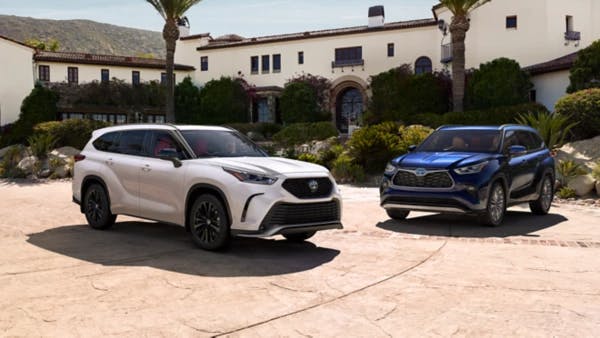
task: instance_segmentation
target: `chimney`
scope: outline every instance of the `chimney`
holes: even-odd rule
[[[374,28],[383,27],[384,25],[385,17],[384,6],[378,5],[380,6],[374,6],[369,8],[369,22],[368,27],[370,28]]]
[[[180,34],[180,38],[186,37],[190,35],[190,26],[188,18],[184,16],[178,19],[178,26]]]

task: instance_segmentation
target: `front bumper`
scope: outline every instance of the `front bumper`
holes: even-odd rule
[[[277,182],[273,185],[265,186],[245,184],[228,186],[235,189],[238,198],[232,199],[231,208],[232,221],[231,230],[232,235],[247,237],[269,237],[275,235],[326,230],[343,228],[341,221],[342,200],[338,188],[331,176],[316,175],[316,177],[329,178],[333,184],[331,193],[313,198],[300,198],[291,193],[282,186],[286,179],[305,178],[306,174],[301,175],[288,175]],[[233,195],[233,189],[228,194]]]
[[[450,189],[427,190],[425,189],[413,189],[385,184],[386,177],[382,185],[380,198],[381,206],[385,209],[396,209],[417,211],[462,214],[476,214],[484,212],[486,210],[489,191],[489,185],[479,186],[456,184]]]

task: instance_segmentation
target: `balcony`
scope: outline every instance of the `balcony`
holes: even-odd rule
[[[441,46],[441,63],[448,63],[452,62],[453,56],[452,47],[452,43],[448,43]]]
[[[364,66],[365,62],[364,63],[364,59],[350,59],[346,60],[340,60],[332,61],[332,68],[348,67],[357,66]]]
[[[565,34],[565,40],[568,41],[580,41],[581,39],[581,33],[577,31],[566,31]]]

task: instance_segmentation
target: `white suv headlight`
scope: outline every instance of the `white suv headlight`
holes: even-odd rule
[[[278,178],[256,173],[240,170],[228,168],[223,168],[223,170],[235,177],[240,181],[248,183],[260,184],[265,185],[271,185],[275,183],[278,179]]]
[[[457,168],[453,171],[458,174],[460,175],[475,174],[481,172],[489,163],[489,161],[485,161],[474,165],[465,166],[463,167]]]

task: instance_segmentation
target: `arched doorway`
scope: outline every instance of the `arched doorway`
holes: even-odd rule
[[[361,119],[364,108],[364,104],[363,93],[358,88],[352,87],[348,87],[339,93],[336,102],[336,123],[338,130],[342,133],[348,133],[348,126],[358,124],[360,119]]]

